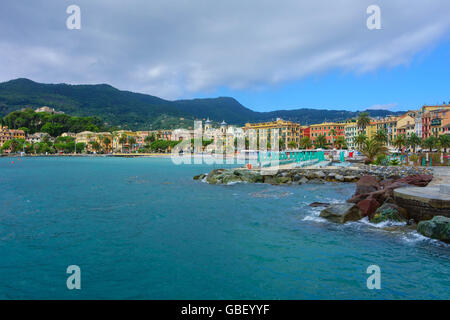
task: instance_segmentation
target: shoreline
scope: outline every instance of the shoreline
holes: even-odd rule
[[[434,170],[428,167],[388,167],[368,165],[360,165],[351,167],[331,167],[280,168],[271,170],[273,171],[241,168],[233,169],[216,169],[206,174],[197,175],[192,178],[213,185],[232,185],[236,183],[262,183],[274,185],[282,185],[323,184],[332,182],[345,183],[355,183],[356,190],[353,196],[344,203],[335,204],[318,202],[309,203],[313,207],[322,207],[320,217],[335,223],[344,224],[351,221],[358,221],[367,218],[370,223],[378,224],[383,223],[404,223],[407,228],[414,228],[419,233],[426,237],[450,243],[450,193],[450,185],[441,184],[449,181],[450,167]],[[408,197],[398,195],[405,192]],[[411,195],[414,190],[415,194]]]
[[[40,154],[35,155],[31,154],[19,155],[21,154],[8,155],[10,154],[4,155],[0,155],[0,158],[34,158],[57,157],[69,157],[67,158],[76,157],[122,157],[133,158],[138,157],[161,158],[170,158],[172,154],[166,154],[150,153],[148,154],[50,154],[46,155]]]

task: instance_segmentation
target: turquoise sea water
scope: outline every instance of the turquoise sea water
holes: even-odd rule
[[[307,206],[312,201],[341,202],[354,192],[354,184],[334,184],[291,186],[279,186],[243,184],[216,186],[192,180],[193,175],[210,171],[214,166],[200,165],[173,165],[170,159],[68,158],[25,158],[21,160],[0,158],[0,298],[5,299],[411,299],[450,299],[450,247],[435,241],[425,239],[414,233],[391,233],[362,222],[337,225],[318,219],[319,210]],[[381,268],[381,290],[368,290],[366,286],[366,268],[373,263]],[[68,290],[66,286],[66,267],[77,264],[81,269],[81,290]]]

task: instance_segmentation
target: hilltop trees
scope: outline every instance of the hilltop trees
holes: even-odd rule
[[[55,138],[65,132],[71,132],[76,133],[84,131],[89,131],[98,132],[103,126],[100,120],[94,117],[75,117],[64,114],[52,114],[44,112],[35,112],[31,109],[26,109],[23,111],[13,111],[2,119],[3,125],[7,126],[11,129],[16,129],[20,128],[28,133],[32,134],[38,132],[46,132]]]

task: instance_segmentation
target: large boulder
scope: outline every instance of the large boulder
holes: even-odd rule
[[[303,184],[308,183],[309,180],[305,177],[302,177],[298,182],[298,184]]]
[[[357,205],[361,211],[364,217],[365,216],[372,217],[375,212],[380,206],[379,202],[375,199],[373,198],[369,198],[371,199],[365,199],[359,202],[358,203]]]
[[[374,198],[378,203],[382,203],[388,198],[392,198],[394,195],[393,189],[394,190],[398,188],[412,185],[415,186],[425,186],[431,181],[432,177],[431,175],[412,175],[414,176],[409,176],[399,179],[390,179],[384,180],[379,184],[374,176],[364,176],[357,182],[357,186],[355,194],[346,202],[353,203],[358,203],[365,199],[369,199]]]
[[[419,222],[417,229],[419,233],[427,237],[440,240],[445,242],[450,243],[450,218],[442,216],[436,216],[432,218],[434,219]]]
[[[326,175],[323,171],[319,171],[315,172],[315,178],[318,179],[323,179],[327,176]]]
[[[205,178],[207,176],[204,174],[199,174],[201,175],[197,175],[192,178],[195,180],[201,180]]]
[[[381,182],[383,189],[393,189],[391,190],[398,188],[408,186],[408,185],[413,186],[423,187],[427,186],[429,182],[433,179],[433,175],[410,175],[412,176],[407,176],[403,178],[395,179],[388,179]]]
[[[331,205],[325,209],[321,211],[320,216],[333,222],[338,223],[344,223],[348,221],[356,221],[362,218],[362,214],[360,210],[356,205],[348,203],[339,204]]]
[[[344,176],[344,181],[347,182],[357,182],[358,180],[359,179],[355,176]]]
[[[356,185],[356,190],[355,195],[359,195],[366,194],[377,191],[381,188],[377,180],[374,176],[366,175],[367,176],[362,176],[359,180]]]
[[[310,203],[309,206],[314,207],[327,207],[331,204],[330,203],[316,202],[312,202],[314,203]]]
[[[406,221],[407,215],[406,210],[400,207],[393,203],[389,202],[385,202],[383,205],[376,210],[374,215],[370,218],[370,222],[374,223],[378,223],[386,221],[389,221],[402,222]]]
[[[224,184],[228,184],[237,182],[241,182],[243,181],[240,176],[235,175],[231,173],[223,175],[222,179],[222,183]]]
[[[285,177],[280,176],[282,177],[267,175],[265,176],[264,177],[264,183],[273,184],[271,185],[287,184],[292,182],[291,178],[287,176]]]
[[[246,169],[242,170],[234,170],[234,175],[235,175],[241,178],[242,181],[245,181],[251,183],[263,183],[264,181],[264,179],[262,175],[258,172],[250,170],[244,170]]]
[[[431,175],[412,175],[400,179],[395,182],[405,183],[409,185],[412,185],[420,187],[424,187],[428,185],[431,181],[433,178],[433,176]]]
[[[221,183],[222,178],[222,174],[223,174],[225,170],[223,169],[215,169],[210,172],[206,178],[206,181],[211,184],[214,184]]]

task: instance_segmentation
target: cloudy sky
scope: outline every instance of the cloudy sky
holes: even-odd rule
[[[256,110],[290,109],[299,107],[363,109],[367,108],[406,109],[450,100],[450,0],[245,0],[69,0],[2,0],[0,4],[0,82],[23,77],[39,82],[54,83],[63,82],[77,84],[107,83],[121,89],[147,93],[169,99],[224,96],[233,96],[246,106]],[[367,16],[366,9],[372,3],[381,7],[381,30],[369,30],[366,25]],[[70,30],[66,28],[67,7],[74,4],[81,8],[81,30]]]

